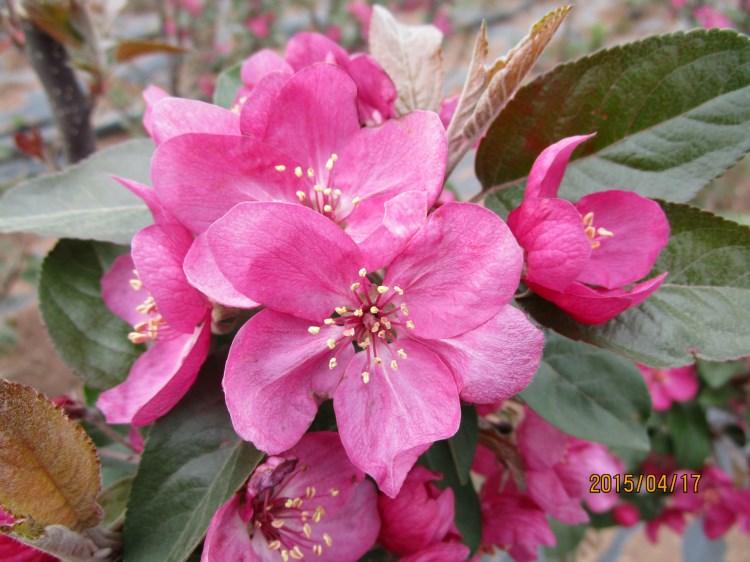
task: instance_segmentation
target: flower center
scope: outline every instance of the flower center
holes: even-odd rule
[[[317,502],[320,498],[331,496],[336,497],[339,493],[338,489],[332,488],[322,494],[313,486],[306,486],[304,496],[288,497],[282,493],[286,485],[301,474],[309,470],[309,466],[301,465],[288,475],[280,485],[262,491],[252,499],[253,515],[248,527],[251,538],[256,531],[262,533],[270,550],[278,552],[283,562],[287,562],[291,559],[299,560],[304,558],[303,548],[308,549],[318,556],[322,555],[324,547],[332,547],[333,539],[329,533],[320,531],[316,526],[326,514],[325,509]]]
[[[408,318],[409,312],[404,299],[404,290],[397,286],[389,287],[372,283],[367,276],[366,268],[362,268],[359,272],[360,280],[350,285],[351,301],[335,309],[335,314],[324,321],[324,326],[309,326],[308,331],[312,334],[317,334],[326,327],[343,326],[344,344],[337,348],[337,341],[332,338],[327,341],[328,348],[334,352],[329,360],[329,369],[334,370],[337,366],[337,357],[344,345],[352,342],[363,352],[367,353],[367,368],[360,374],[365,385],[369,382],[371,373],[379,366],[387,362],[392,370],[398,370],[398,361],[407,359],[407,353],[397,345],[398,334],[405,329],[414,329],[414,322]]]
[[[133,331],[128,334],[128,339],[135,344],[139,344],[154,341],[169,328],[162,316],[158,311],[157,304],[152,296],[148,295],[146,299],[139,305],[135,307],[135,310],[144,316],[144,320],[133,325]],[[138,272],[134,268],[133,272],[134,278],[130,279],[129,283],[132,289],[136,291],[144,290]]]
[[[592,249],[600,248],[602,240],[613,237],[614,233],[602,227],[596,228],[594,226],[594,212],[588,212],[583,218],[584,231],[586,235],[590,240]]]
[[[341,189],[335,187],[335,173],[334,166],[338,159],[337,154],[333,153],[327,161],[325,167],[325,177],[316,177],[315,171],[310,167],[305,172],[301,166],[294,167],[294,174],[300,181],[300,189],[295,192],[300,203],[325,216],[341,226],[354,209],[360,202],[360,198],[356,196],[350,199],[342,193]],[[275,166],[275,170],[282,173],[288,169],[284,164]]]

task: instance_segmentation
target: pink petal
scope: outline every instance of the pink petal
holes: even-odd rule
[[[576,147],[587,140],[593,137],[595,133],[588,135],[567,137],[546,148],[536,159],[529,174],[526,190],[525,199],[556,197],[569,160]]]
[[[484,404],[497,402],[511,397],[525,388],[534,376],[540,361],[544,340],[543,333],[530,322],[524,313],[507,304],[492,318],[477,328],[453,338],[440,340],[427,340],[423,342],[450,367],[459,383],[461,399],[468,402]]]
[[[635,285],[630,291],[619,289],[595,289],[576,282],[567,287],[564,292],[555,291],[529,281],[527,285],[536,293],[545,299],[553,302],[577,321],[584,324],[602,324],[615,317],[625,310],[641,303],[660,287],[668,273],[664,273],[652,279]]]
[[[653,409],[657,411],[665,411],[669,409],[672,403],[672,400],[665,390],[663,384],[654,382],[648,385],[651,396],[652,404]]]
[[[567,492],[564,484],[554,469],[549,469],[538,471],[532,470],[526,472],[526,480],[527,492],[544,512],[561,521],[570,524],[584,523],[590,519],[580,504],[578,498],[572,498]]]
[[[273,72],[282,72],[292,74],[293,70],[283,58],[273,51],[269,49],[262,49],[245,60],[241,68],[241,80],[247,87],[252,88],[256,86],[261,80],[265,76]]]
[[[539,470],[552,467],[562,461],[570,441],[570,437],[544,420],[538,414],[527,408],[525,416],[518,428],[518,445],[528,469]]]
[[[287,44],[285,55],[286,60],[296,72],[316,63],[323,62],[334,63],[343,67],[348,63],[349,57],[348,53],[333,41],[321,34],[310,32],[302,32],[294,35]]]
[[[737,518],[735,514],[722,505],[716,505],[708,509],[704,516],[703,527],[706,535],[709,540],[716,540],[726,534],[735,522]]]
[[[135,290],[130,284],[130,280],[137,278],[134,272],[135,268],[130,254],[124,254],[116,259],[111,267],[102,278],[101,283],[102,298],[104,302],[111,311],[132,326],[142,321],[145,317],[135,309],[149,297],[145,290]]]
[[[383,202],[376,199],[367,199],[357,207],[355,214],[363,219],[354,223],[346,231],[357,243],[364,257],[367,271],[375,271],[389,264],[401,251],[426,221],[428,207],[426,194],[419,191],[410,191],[398,195]]]
[[[418,552],[406,557],[401,558],[399,562],[464,562],[468,558],[470,551],[466,545],[459,543],[436,543]]]
[[[511,299],[518,284],[523,260],[522,253],[510,231],[500,218],[489,210],[470,203],[447,203],[431,214],[425,224],[388,269],[384,283],[389,287],[398,286],[404,290],[403,302],[407,304],[410,316],[415,325],[414,334],[429,339],[450,338],[476,328],[494,316]]]
[[[397,98],[396,87],[388,75],[371,55],[357,54],[350,59],[346,69],[354,80],[358,88],[358,109],[360,121],[364,123],[369,122],[378,123],[395,117],[395,102]]]
[[[551,546],[555,544],[555,537],[551,530],[544,512],[528,496],[517,493],[498,495],[484,505],[482,509],[483,526],[482,531],[482,543],[505,546],[510,544],[515,561],[527,561],[536,560],[539,545]]]
[[[356,85],[346,72],[330,64],[320,63],[300,71],[287,81],[279,93],[269,119],[264,142],[285,151],[292,159],[291,165],[313,169],[317,177],[323,174],[326,163],[332,154],[341,152],[352,136],[360,130],[356,101],[357,97]]]
[[[162,89],[154,85],[150,85],[143,91],[142,95],[146,105],[143,117],[143,125],[149,135],[153,137],[152,115],[152,111],[155,104],[162,99],[169,97],[169,93]]]
[[[333,393],[344,369],[354,352],[352,345],[340,345],[334,352],[327,347],[328,338],[341,343],[343,327],[325,327],[316,335],[308,333],[309,322],[289,315],[265,309],[249,320],[235,336],[227,361],[223,385],[229,410],[235,430],[243,439],[253,442],[257,448],[271,454],[278,454],[295,445],[306,431],[315,416],[319,400]],[[333,370],[329,369],[329,359],[336,354],[340,366]]]
[[[665,389],[674,401],[685,401],[693,399],[697,394],[699,386],[698,378],[694,366],[690,365],[685,367],[672,369],[669,370],[664,385]]]
[[[581,215],[571,203],[561,199],[544,198],[525,200],[521,206],[510,213],[508,220],[509,227],[525,252],[526,270],[524,278],[556,290],[562,290],[577,278],[588,262],[591,254],[591,244],[584,232]]]
[[[411,340],[404,340],[399,342],[408,355],[408,359],[399,361],[398,371],[393,371],[385,364],[369,368],[369,382],[365,384],[360,374],[368,368],[367,352],[356,354],[347,369],[334,397],[334,406],[343,444],[351,461],[374,478],[382,492],[393,498],[397,495],[405,478],[416,460],[433,442],[450,437],[457,431],[460,420],[458,393],[452,376],[438,357],[418,343]]]
[[[251,137],[201,134],[187,134],[171,139],[158,147],[152,161],[151,174],[155,190],[160,200],[181,222],[195,233],[201,233],[237,203],[256,200],[267,201],[277,200],[296,201],[297,179],[293,174],[276,172],[275,166],[286,164],[288,168],[291,164],[289,157]]]
[[[460,100],[460,94],[455,94],[442,100],[439,111],[439,115],[444,128],[447,130],[452,120]]]
[[[129,423],[138,427],[148,425],[168,412],[187,392],[197,376],[201,366],[207,355],[210,341],[210,326],[207,322],[197,327],[192,334],[183,334],[168,340],[160,340],[136,360],[127,379],[119,385],[101,394],[97,402],[97,406],[104,414],[109,424]]]
[[[259,306],[256,302],[239,293],[219,269],[208,244],[206,233],[202,233],[194,241],[187,254],[183,265],[185,274],[190,284],[213,301],[224,306],[249,309]]]
[[[285,72],[271,72],[263,77],[248,95],[242,107],[240,119],[240,127],[242,134],[255,136],[260,139],[265,136],[268,122],[280,91],[292,75]]]
[[[593,223],[594,228],[603,228],[615,234],[611,237],[601,237],[596,239],[601,243],[598,248],[593,249],[589,263],[578,278],[580,282],[612,289],[632,283],[648,274],[661,251],[668,242],[670,227],[662,208],[656,202],[629,191],[611,190],[584,196],[576,206],[582,217],[591,212],[594,216]]]
[[[222,107],[199,101],[172,97],[163,99],[154,105],[151,114],[152,129],[151,134],[157,146],[173,137],[188,133],[235,134],[240,135],[238,115]]]
[[[159,200],[153,188],[137,181],[114,176],[112,178],[144,201],[151,212],[154,222],[160,224],[170,224],[178,222],[163,206]]]
[[[15,540],[6,535],[0,534],[0,559],[4,562],[57,562],[59,559]]]
[[[205,317],[208,304],[204,296],[190,285],[183,270],[183,262],[193,240],[189,232],[181,225],[151,225],[139,231],[132,239],[132,258],[144,287],[153,297],[160,313],[170,327],[184,333],[192,333],[196,325]]]
[[[241,516],[240,502],[241,494],[236,494],[215,513],[210,522],[205,540],[201,557],[201,562],[261,562],[262,558],[253,551],[246,523]]]
[[[237,205],[208,230],[208,241],[219,268],[240,293],[271,308],[319,323],[332,314],[335,308],[351,301],[351,284],[359,280],[358,271],[364,266],[364,258],[352,239],[332,221],[301,205],[256,202]]]

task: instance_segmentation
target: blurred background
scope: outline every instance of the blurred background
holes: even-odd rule
[[[55,0],[28,2],[4,0],[0,4],[0,192],[25,179],[62,168],[94,151],[130,138],[146,136],[141,123],[144,106],[141,92],[152,83],[177,96],[211,101],[218,73],[262,47],[283,50],[284,43],[296,32],[315,29],[351,50],[366,50],[371,5],[367,1],[321,0]],[[537,75],[559,63],[581,57],[596,50],[652,35],[702,27],[732,28],[744,33],[750,32],[750,0],[572,0],[575,7],[532,73]],[[25,234],[0,234],[0,377],[30,384],[51,397],[66,394],[80,397],[80,383],[54,352],[39,316],[35,282],[43,257],[55,241]],[[521,0],[471,1],[398,0],[386,4],[404,23],[432,23],[445,34],[443,53],[446,66],[445,96],[460,93],[475,35],[483,19],[487,21],[491,57],[506,53],[545,13],[565,3],[561,0]],[[723,543],[707,543],[700,532],[679,537],[666,528],[657,544],[649,543],[640,526],[616,531],[588,531],[575,552],[565,555],[564,560],[620,562],[686,560],[693,562],[750,561],[750,538],[734,530]],[[700,205],[747,224],[750,211],[750,160],[745,159],[697,196]],[[451,184],[464,200],[480,190],[474,175],[472,151],[452,176]],[[39,28],[55,41],[57,60],[39,60]],[[66,58],[75,72],[76,88],[62,88],[58,72]],[[71,150],[65,134],[78,138]],[[67,123],[65,132],[57,125],[61,120]],[[22,17],[25,9],[33,25]]]

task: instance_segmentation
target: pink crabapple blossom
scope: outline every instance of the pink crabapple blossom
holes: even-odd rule
[[[669,409],[673,402],[684,402],[693,399],[697,394],[699,387],[698,377],[694,366],[666,369],[653,368],[638,364],[651,394],[653,409],[657,411],[664,411]]]
[[[583,197],[576,205],[556,196],[573,149],[594,135],[567,137],[545,149],[536,160],[530,172],[523,203],[508,216],[508,224],[525,252],[526,265],[523,280],[530,289],[541,297],[554,303],[579,322],[587,324],[604,323],[629,308],[640,304],[661,285],[666,273],[635,285],[630,290],[623,288],[648,274],[669,237],[669,225],[665,215],[657,203],[630,191],[612,190],[594,193]]]
[[[210,523],[201,558],[201,562],[269,562],[299,560],[309,557],[326,562],[354,562],[372,547],[377,537],[380,525],[375,487],[348,460],[336,433],[330,432],[306,433],[295,447],[281,455],[269,457],[254,471],[246,485],[216,512]]]
[[[0,532],[0,560],[7,562],[56,562],[58,559],[46,553],[27,545],[17,541],[10,537]],[[15,518],[5,512],[0,506],[0,529],[4,526],[10,526],[15,522]]]
[[[343,445],[354,465],[373,476],[382,491],[394,498],[415,461],[433,442],[454,435],[460,420],[460,399],[477,403],[491,403],[514,395],[528,384],[540,360],[543,336],[520,311],[508,305],[516,289],[522,261],[521,252],[502,220],[490,211],[469,203],[447,203],[434,212],[409,242],[389,263],[384,278],[367,269],[365,255],[349,236],[331,220],[300,205],[255,202],[237,205],[207,230],[208,243],[220,269],[239,292],[268,307],[242,326],[230,349],[223,384],[232,421],[238,434],[270,454],[277,454],[296,444],[313,419],[320,401],[332,396]]]

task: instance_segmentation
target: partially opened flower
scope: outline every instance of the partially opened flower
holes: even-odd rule
[[[294,446],[312,421],[320,401],[332,395],[342,441],[352,463],[374,477],[383,492],[394,498],[417,457],[435,441],[454,435],[460,420],[459,397],[470,402],[491,403],[513,395],[529,384],[540,358],[543,336],[520,311],[508,305],[517,285],[522,256],[506,225],[492,212],[469,203],[449,203],[435,211],[403,250],[388,264],[384,278],[366,267],[363,252],[337,224],[303,206],[278,203],[247,203],[235,207],[208,230],[207,240],[221,270],[240,293],[267,306],[240,329],[231,347],[223,386],[236,432],[272,455]]]
[[[699,387],[698,377],[694,366],[690,365],[685,367],[666,369],[653,368],[639,364],[638,366],[642,373],[650,392],[654,410],[661,411],[668,410],[673,402],[683,402],[693,399],[697,394]]]
[[[154,189],[163,205],[183,224],[196,234],[200,234],[237,203],[249,201],[279,201],[296,203],[314,210],[343,228],[358,243],[366,258],[368,270],[379,269],[398,252],[424,221],[427,211],[436,200],[442,187],[447,155],[447,138],[438,117],[435,113],[417,111],[375,127],[361,128],[357,115],[357,86],[343,70],[331,64],[318,64],[296,74],[268,96],[256,89],[244,107],[241,124],[242,135],[181,134],[159,145],[152,162]],[[161,103],[155,107],[152,122]],[[205,266],[191,268],[200,272]]]
[[[377,499],[375,488],[349,461],[336,434],[331,432],[307,433],[294,448],[278,456],[270,457],[254,471],[246,485],[215,513],[210,523],[201,558],[202,562],[255,562],[300,560],[307,557],[327,562],[348,562],[357,560],[371,548],[378,534],[380,524],[376,505]]]
[[[257,85],[269,74],[274,74],[274,80],[292,77],[291,75],[316,63],[334,63],[351,76],[357,87],[357,104],[359,119],[362,123],[381,123],[395,116],[396,87],[388,75],[373,57],[365,54],[350,55],[330,38],[318,33],[302,32],[292,37],[287,44],[285,58],[281,57],[273,51],[264,49],[252,55],[242,64],[241,75],[244,87],[237,94],[236,101],[242,104],[248,99]]]
[[[109,423],[128,423],[138,426],[148,425],[170,410],[188,390],[194,381],[208,353],[211,326],[210,317],[211,307],[207,298],[189,284],[183,271],[182,262],[193,241],[189,232],[177,224],[154,224],[139,231],[132,239],[132,254],[120,256],[102,279],[102,299],[112,311],[134,327],[128,339],[136,344],[149,344],[149,348],[133,365],[127,379],[122,383],[102,393],[97,402]]]
[[[576,204],[555,197],[573,149],[593,135],[566,138],[545,149],[536,160],[530,172],[523,204],[509,214],[508,224],[525,252],[526,266],[523,278],[528,287],[567,312],[577,321],[588,324],[604,323],[630,307],[640,304],[661,285],[666,273],[627,289],[626,287],[647,275],[668,240],[670,225],[658,204],[633,192],[617,190],[602,191],[585,196]]]

